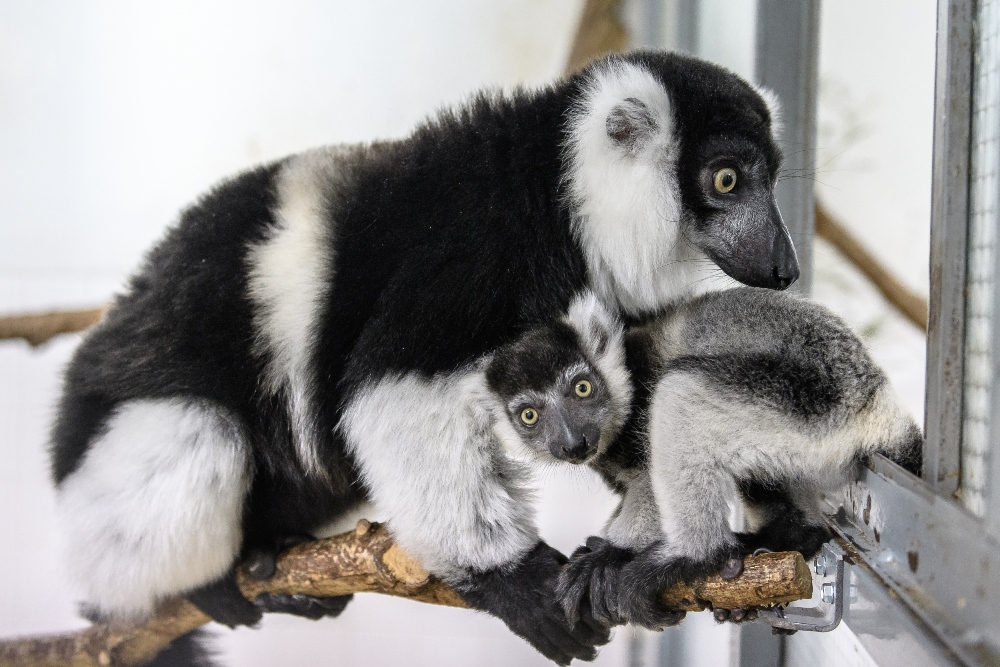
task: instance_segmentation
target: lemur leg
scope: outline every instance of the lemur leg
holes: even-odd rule
[[[574,623],[577,619],[606,626],[620,625],[635,620],[625,611],[629,604],[621,599],[622,584],[621,579],[625,566],[660,537],[660,521],[647,470],[639,469],[622,473],[627,479],[624,495],[619,506],[609,521],[605,531],[606,538],[590,537],[585,545],[575,551],[560,578],[558,594],[568,617]],[[684,618],[685,613],[667,609],[659,605],[652,605],[642,614],[643,626],[660,628],[677,624]]]
[[[624,621],[653,628],[660,626],[665,611],[659,599],[660,591],[673,584],[722,569],[724,576],[737,576],[741,568],[741,544],[729,525],[730,506],[740,499],[732,470],[743,465],[734,431],[747,422],[744,417],[731,414],[730,403],[696,373],[676,372],[667,375],[656,387],[651,402],[648,429],[650,453],[648,471],[653,498],[659,514],[659,523],[650,542],[622,567],[618,583],[619,612]]]
[[[740,481],[739,486],[748,510],[748,516],[752,518],[749,532],[738,534],[739,538],[745,550],[750,552],[763,548],[773,551],[798,551],[808,558],[818,553],[822,546],[832,536],[819,511],[817,493],[805,490],[791,490],[784,486],[777,486],[751,478]]]
[[[120,405],[111,415],[102,433],[91,445],[78,468],[63,480],[58,488],[58,510],[72,578],[82,587],[86,600],[101,616],[115,618],[140,618],[150,613],[160,599],[205,587],[218,590],[227,602],[220,605],[219,620],[231,624],[257,622],[260,612],[225,583],[240,551],[242,510],[249,483],[249,452],[239,428],[222,410],[210,403],[177,399],[135,400]]]
[[[345,408],[341,426],[374,506],[386,519],[401,547],[421,561],[427,570],[453,584],[472,607],[489,612],[555,662],[567,665],[572,658],[591,659],[597,654],[593,645],[608,639],[587,626],[570,627],[555,596],[557,577],[566,558],[538,539],[528,471],[504,455],[490,428],[491,418],[477,398],[484,389],[482,375],[467,369],[426,379],[415,374],[388,377],[359,390]]]

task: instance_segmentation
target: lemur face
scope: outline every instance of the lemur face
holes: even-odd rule
[[[704,260],[710,260],[734,280],[757,287],[785,289],[797,279],[799,271],[795,250],[774,201],[773,190],[782,156],[774,138],[778,128],[776,100],[721,67],[677,53],[635,52],[596,63],[579,78],[580,100],[567,120],[566,168],[577,236],[586,256],[595,291],[629,315],[640,316],[656,311],[706,278]]]
[[[552,326],[532,332],[502,349],[492,359],[486,371],[487,382],[498,402],[497,411],[502,413],[506,424],[499,430],[505,438],[533,453],[573,463],[582,463],[591,459],[607,444],[612,428],[612,398],[610,389],[602,375],[581,352],[576,335],[567,324],[558,323]]]
[[[690,148],[686,161],[691,171],[681,177],[682,193],[687,201],[687,236],[729,276],[747,285],[776,289],[786,289],[799,277],[799,271],[796,253],[775,202],[773,192],[779,165],[777,158],[760,139],[755,141],[739,135],[715,135]]]

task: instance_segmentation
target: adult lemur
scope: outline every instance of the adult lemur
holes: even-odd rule
[[[557,662],[593,655],[593,635],[567,624],[552,597],[562,555],[539,540],[524,472],[506,464],[493,446],[493,433],[469,406],[468,378],[484,355],[566,309],[572,296],[588,286],[630,318],[654,311],[693,282],[709,259],[742,283],[781,289],[799,274],[794,251],[771,196],[780,161],[768,105],[748,84],[721,68],[681,55],[645,52],[606,58],[567,80],[538,91],[480,95],[458,110],[442,113],[401,141],[315,150],[257,168],[223,183],[182,214],[180,221],[151,252],[123,295],[81,345],[68,369],[53,438],[53,470],[72,573],[99,614],[115,616],[145,615],[163,597],[186,592],[216,619],[229,624],[256,622],[261,611],[237,595],[228,574],[242,554],[272,552],[288,537],[312,532],[368,498],[406,550],[463,592],[470,606],[488,611]]]
[[[623,497],[607,528],[606,539],[593,538],[575,553],[560,583],[560,594],[570,619],[576,621],[584,604],[586,615],[606,624],[634,623],[654,628],[675,623],[683,616],[658,604],[658,593],[671,583],[736,565],[722,576],[736,576],[742,554],[760,548],[815,553],[829,536],[819,510],[819,496],[853,479],[861,462],[875,453],[885,454],[913,472],[919,472],[922,437],[917,425],[896,399],[886,379],[857,338],[836,316],[812,302],[758,289],[742,288],[681,301],[647,324],[630,330],[625,343],[636,396],[629,421],[615,442],[591,464]],[[742,499],[747,508],[752,532],[734,534],[729,525],[729,505]],[[610,338],[596,325],[591,336]]]

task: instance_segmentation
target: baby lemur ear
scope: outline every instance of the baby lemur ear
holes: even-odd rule
[[[614,106],[606,119],[606,131],[611,140],[631,153],[636,153],[653,137],[659,128],[656,120],[647,105],[636,97],[629,97]]]
[[[597,359],[605,356],[612,341],[620,339],[623,333],[623,327],[616,317],[606,308],[592,292],[586,292],[577,296],[570,305],[567,315],[568,322],[578,334],[585,349]]]

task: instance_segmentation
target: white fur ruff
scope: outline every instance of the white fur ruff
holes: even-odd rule
[[[612,60],[592,72],[592,77],[570,117],[566,170],[574,212],[574,231],[585,254],[594,287],[604,300],[633,315],[654,310],[685,291],[694,283],[698,264],[707,257],[682,236],[682,210],[676,173],[679,145],[673,133],[673,117],[668,93],[650,72],[640,65]],[[607,118],[614,108],[630,97],[642,102],[650,112],[657,128],[636,151],[626,151],[607,135]]]

